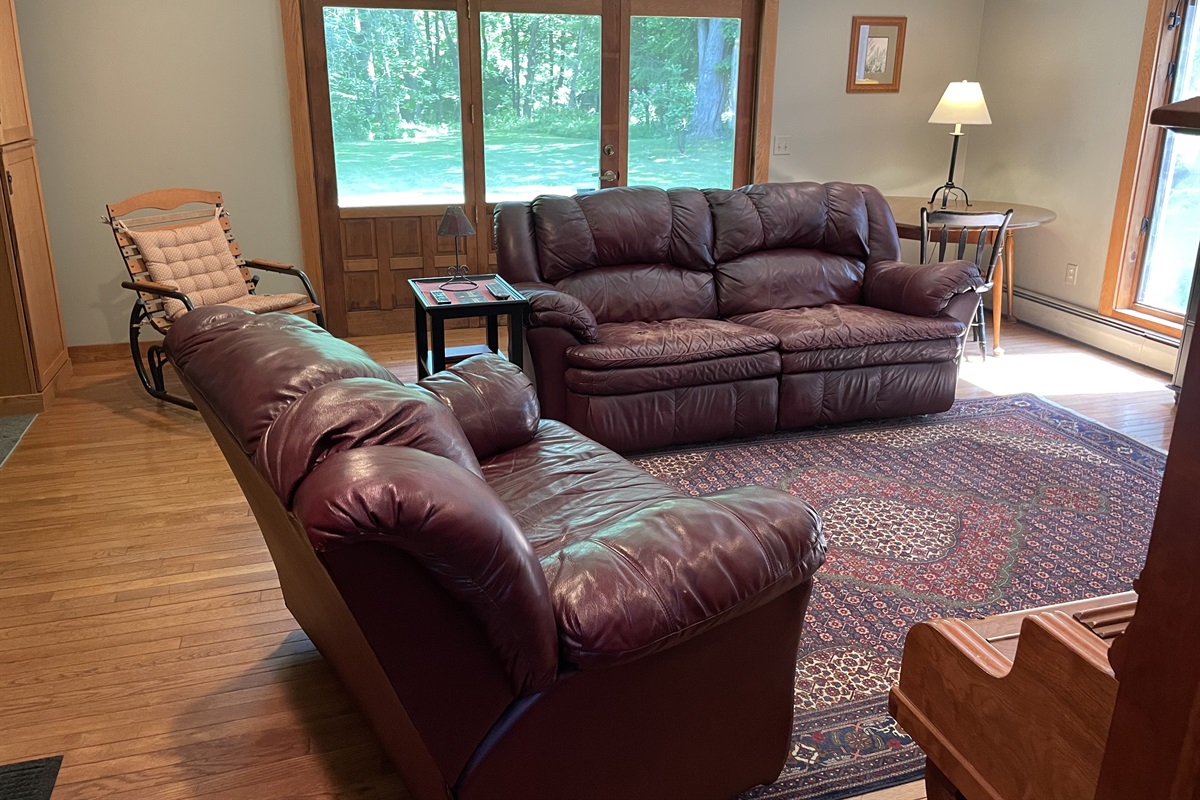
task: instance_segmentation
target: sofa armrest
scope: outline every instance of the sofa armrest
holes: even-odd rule
[[[529,310],[528,323],[531,328],[542,327],[559,327],[569,330],[582,343],[594,343],[597,339],[597,323],[593,312],[579,299],[569,294],[559,291],[549,284],[530,282],[512,284],[515,288],[529,300]]]
[[[368,542],[382,543],[397,548],[423,567],[433,582],[473,614],[519,695],[551,684],[557,674],[558,652],[556,633],[545,576],[529,544],[510,512],[482,479],[446,458],[407,447],[369,446],[332,454],[303,481],[295,495],[294,511],[318,555]]]
[[[591,536],[542,559],[557,621],[563,659],[584,669],[609,667],[667,649],[725,621],[766,604],[811,578],[824,561],[826,546],[818,517],[808,505],[789,493],[761,487],[737,487],[699,498],[683,497],[660,501],[595,531]]]
[[[436,395],[451,409],[478,459],[483,459],[526,443],[536,434],[541,417],[536,393],[530,380],[520,368],[501,356],[493,354],[472,356],[418,382],[420,386]]]
[[[977,265],[969,261],[961,260],[922,265],[912,265],[895,261],[879,262],[868,267],[864,276],[863,297],[866,305],[915,316],[930,317],[939,315],[955,296],[967,292],[974,292],[985,285]]]

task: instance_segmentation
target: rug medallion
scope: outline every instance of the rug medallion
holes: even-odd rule
[[[946,414],[846,425],[634,457],[634,463],[680,490],[697,495],[744,484],[778,487],[806,499],[821,515],[830,548],[827,562],[818,574],[799,650],[792,749],[779,781],[744,794],[745,800],[834,800],[920,778],[925,757],[886,712],[886,693],[897,677],[905,633],[915,622],[944,616],[979,617],[1129,590],[1144,561],[1166,457],[1159,451],[1032,395],[962,400]]]

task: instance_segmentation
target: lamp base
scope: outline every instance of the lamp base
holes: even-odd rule
[[[457,243],[458,239],[456,236],[455,241],[455,254],[456,264],[447,270],[450,276],[446,281],[439,285],[438,289],[452,291],[465,291],[477,288],[478,284],[467,277],[470,269],[467,265],[458,264],[458,250]]]
[[[478,288],[479,284],[463,275],[455,275],[438,286],[439,289],[450,291],[466,291]]]
[[[971,207],[968,194],[964,188],[956,186],[952,181],[948,182],[934,190],[927,205],[932,206],[940,192],[942,195],[941,208],[946,210],[948,202],[952,195],[961,194],[966,206]]]

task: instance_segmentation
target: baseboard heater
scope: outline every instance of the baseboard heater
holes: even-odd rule
[[[1077,306],[1024,289],[1016,288],[1013,293],[1014,297],[1068,314],[1130,334],[1145,338],[1175,348],[1179,347],[1179,340],[1164,335],[1143,329],[1129,323],[1102,315],[1095,311]]]

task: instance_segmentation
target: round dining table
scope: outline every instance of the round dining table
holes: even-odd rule
[[[925,207],[931,211],[947,210],[977,212],[1004,212],[1012,208],[1013,214],[1003,243],[1001,268],[995,271],[992,293],[992,336],[993,354],[1002,355],[1000,328],[1002,303],[1006,293],[1009,319],[1013,319],[1013,288],[1015,272],[1015,256],[1014,231],[1047,224],[1057,219],[1054,211],[1038,206],[991,200],[979,200],[967,205],[963,203],[951,203],[943,210],[939,201],[931,205],[926,197],[900,196],[886,196],[886,200],[891,208],[900,238],[920,241],[921,235],[921,208]]]

